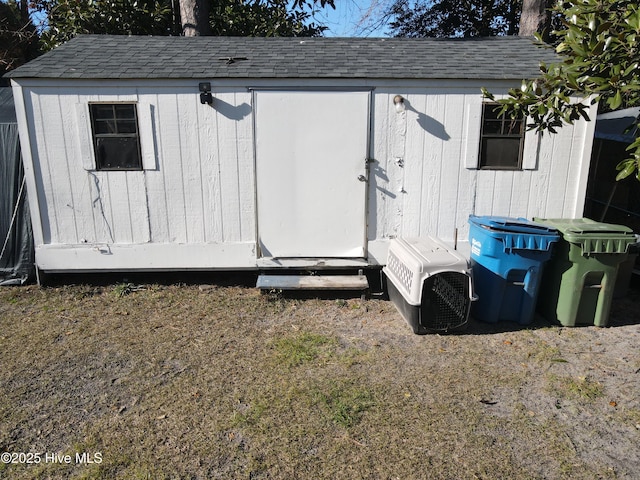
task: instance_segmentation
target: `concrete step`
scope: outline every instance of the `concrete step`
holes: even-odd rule
[[[284,290],[368,290],[369,284],[366,275],[275,275],[263,274],[258,277],[256,287],[262,290],[269,290],[273,289]]]

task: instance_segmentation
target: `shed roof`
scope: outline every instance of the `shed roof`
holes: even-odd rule
[[[539,62],[553,63],[559,59],[552,50],[538,47],[528,37],[498,37],[463,39],[349,38],[178,37],[81,35],[46,54],[9,73],[12,78],[144,79],[179,78],[360,78],[435,79],[519,79],[536,77],[539,73]]]

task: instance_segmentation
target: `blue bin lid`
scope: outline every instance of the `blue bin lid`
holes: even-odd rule
[[[469,223],[481,228],[488,234],[502,242],[505,251],[516,250],[529,250],[548,251],[552,244],[560,240],[560,235],[557,229],[539,223],[535,223],[523,218],[518,218],[487,216],[478,216],[470,215],[469,219]]]
[[[528,220],[524,218],[517,218],[493,216],[481,216],[469,215],[469,222],[474,223],[478,226],[505,233],[544,235],[558,235],[558,229],[546,225]]]

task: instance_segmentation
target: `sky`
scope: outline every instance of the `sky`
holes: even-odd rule
[[[372,21],[379,17],[386,7],[390,2],[390,0],[335,0],[336,8],[334,10],[328,7],[315,14],[316,22],[329,27],[325,32],[325,36],[330,37],[351,37],[355,36],[378,37],[388,37],[387,30],[385,26],[380,27],[372,25]]]
[[[314,16],[315,22],[329,27],[325,32],[325,36],[330,37],[388,37],[387,26],[375,26],[375,20],[378,20],[392,0],[335,0],[336,9],[327,7],[316,12]],[[0,0],[5,3],[7,0]]]

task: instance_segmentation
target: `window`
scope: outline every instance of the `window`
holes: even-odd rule
[[[97,170],[142,170],[137,114],[135,104],[119,103],[112,104],[96,103],[89,105],[90,110],[93,140]]]
[[[508,116],[498,117],[498,111],[497,104],[483,104],[480,158],[480,168],[487,169],[517,170],[522,168],[522,154],[524,142],[524,121],[523,117],[512,119]]]

